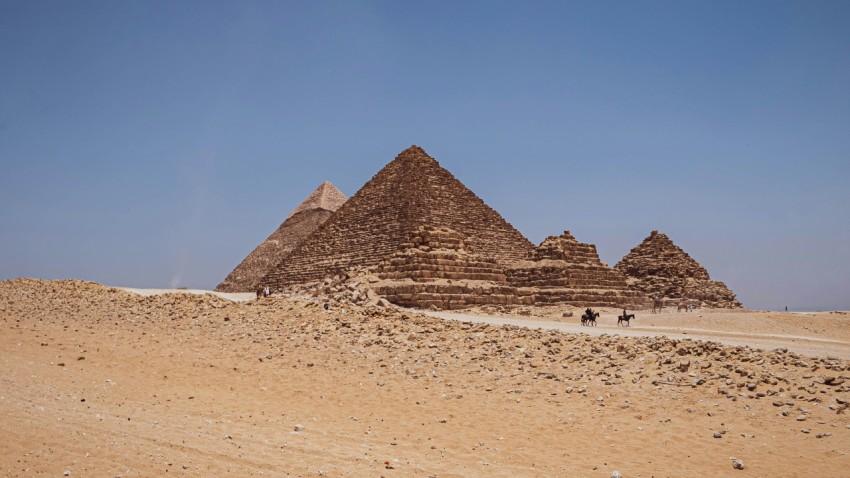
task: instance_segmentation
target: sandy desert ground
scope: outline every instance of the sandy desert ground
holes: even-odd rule
[[[541,312],[542,317],[503,317],[457,314],[435,317],[393,308],[351,307],[324,309],[319,302],[274,297],[239,303],[218,296],[186,294],[145,295],[85,282],[18,279],[0,283],[0,423],[5,434],[0,454],[0,476],[260,476],[393,477],[530,476],[609,477],[615,469],[624,477],[735,476],[849,476],[850,445],[850,315],[843,313],[794,314],[757,312],[640,313],[630,329],[617,329],[614,310],[605,311],[596,329],[577,326],[574,319]],[[743,470],[734,469],[731,456],[743,461]]]

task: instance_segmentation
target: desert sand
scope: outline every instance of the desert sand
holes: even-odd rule
[[[562,318],[553,311],[532,311],[531,316],[491,316],[453,313],[437,317],[393,307],[334,306],[326,310],[318,300],[275,297],[239,302],[211,294],[141,294],[86,282],[18,279],[0,282],[0,423],[5,434],[0,456],[1,476],[263,476],[392,477],[531,476],[609,477],[616,469],[623,477],[734,476],[845,476],[849,469],[850,418],[846,412],[850,398],[850,315],[843,313],[796,314],[741,311],[639,312],[629,329],[616,327],[616,310],[605,310],[596,328],[577,326],[578,317]],[[742,461],[744,469],[733,469],[732,456]]]

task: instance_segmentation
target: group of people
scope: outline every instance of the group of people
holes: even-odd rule
[[[263,286],[265,287],[261,287],[256,290],[256,297],[258,298],[263,297],[267,297],[271,295],[270,288],[267,286]]]
[[[585,312],[585,315],[589,317],[595,316],[593,315],[595,314],[592,308],[591,308],[588,307]],[[627,311],[624,307],[623,311],[622,316],[625,317],[629,315],[628,313],[627,315]]]
[[[583,318],[587,318],[587,320],[594,321],[595,317],[596,317],[600,314],[594,312],[589,306],[585,311]],[[619,319],[627,321],[631,318],[634,318],[634,314],[628,314],[626,308],[624,308],[621,316],[617,318]]]

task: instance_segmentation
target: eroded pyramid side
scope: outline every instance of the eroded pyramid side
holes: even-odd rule
[[[568,230],[560,236],[550,236],[537,247],[529,260],[518,262],[506,270],[509,284],[517,288],[517,294],[520,299],[531,298],[530,302],[536,305],[570,305],[584,307],[620,307],[639,308],[646,305],[646,298],[643,293],[633,290],[628,286],[626,277],[620,272],[609,267],[600,261],[595,245],[578,242]]]
[[[616,264],[614,268],[626,276],[631,287],[653,298],[657,297],[672,306],[684,301],[715,308],[737,308],[742,306],[735,295],[723,282],[711,280],[707,270],[678,246],[666,235],[653,230],[650,235],[634,248]]]
[[[264,276],[279,263],[299,244],[329,219],[346,201],[346,197],[330,182],[325,181],[304,200],[268,238],[254,249],[214,290],[222,292],[252,292],[260,285]]]

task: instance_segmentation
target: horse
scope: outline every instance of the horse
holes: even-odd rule
[[[617,321],[618,328],[622,322],[625,322],[627,327],[631,326],[630,325],[629,322],[630,320],[635,318],[635,314],[628,314],[624,315],[618,316],[618,323]]]
[[[677,308],[677,312],[682,311],[683,309],[687,312],[691,312],[691,307],[689,303],[687,301],[683,301],[678,304]]]
[[[581,325],[594,326],[596,326],[596,318],[598,318],[600,314],[599,312],[595,312],[589,315],[586,313],[583,314],[581,320]]]

